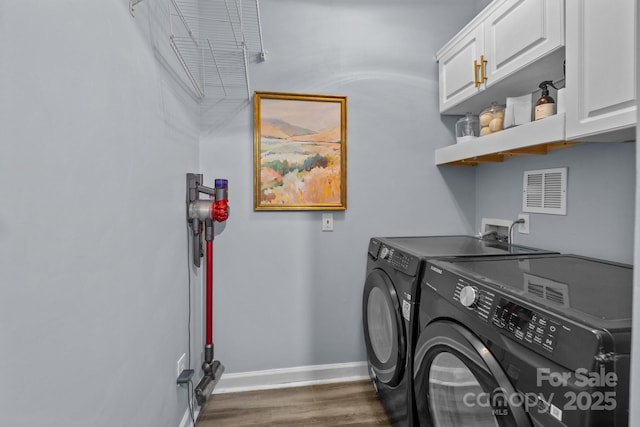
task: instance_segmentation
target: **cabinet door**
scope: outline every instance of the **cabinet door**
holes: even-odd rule
[[[456,41],[445,51],[443,51],[438,59],[439,75],[439,99],[440,113],[477,93],[481,88],[481,86],[476,87],[475,83],[476,79],[480,77],[480,71],[474,70],[474,60],[479,61],[484,49],[483,30],[481,25],[480,25]]]
[[[604,1],[600,0],[567,0],[566,85],[567,110],[566,115],[567,138],[614,140],[632,132],[619,132],[634,126],[636,122],[636,21],[636,10],[637,4],[635,0]]]
[[[487,87],[510,75],[554,51],[564,47],[564,0],[506,0],[486,20],[484,25],[485,37],[485,57],[489,60],[486,65],[487,81]],[[562,62],[558,61],[557,70],[550,70],[551,75],[562,74]],[[539,82],[531,81],[534,89]],[[603,4],[611,2],[602,1]]]

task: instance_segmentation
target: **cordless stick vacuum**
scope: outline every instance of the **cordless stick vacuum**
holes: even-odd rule
[[[213,332],[213,256],[214,222],[223,222],[227,220],[229,214],[228,205],[228,181],[224,179],[216,179],[214,188],[202,185],[202,174],[187,174],[187,219],[192,229],[193,259],[194,265],[200,268],[202,253],[201,238],[204,224],[204,236],[206,244],[206,292],[205,299],[206,303],[204,360],[202,366],[204,374],[194,391],[198,405],[202,406],[208,399],[219,380],[224,370],[224,366],[218,361],[214,361]],[[209,199],[199,199],[200,193],[209,195]]]

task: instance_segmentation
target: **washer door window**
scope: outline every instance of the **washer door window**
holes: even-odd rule
[[[405,330],[402,318],[399,300],[394,286],[388,275],[381,270],[375,269],[366,277],[363,300],[363,317],[365,341],[370,366],[378,380],[392,387],[398,384],[402,377],[406,354],[406,343]]]
[[[508,379],[500,366],[492,355],[479,339],[458,324],[446,321],[429,324],[421,334],[416,347],[414,374],[417,411],[421,426],[446,427],[468,426],[481,427],[531,427],[531,422]]]

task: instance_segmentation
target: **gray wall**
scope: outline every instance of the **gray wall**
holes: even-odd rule
[[[640,393],[640,275],[636,267],[634,270],[634,286],[633,299],[634,309],[633,316],[632,352],[631,363],[631,380],[630,402],[636,402]],[[636,171],[635,215],[634,240],[634,266],[640,265],[640,251],[636,250],[640,247],[640,174]],[[632,426],[640,424],[640,406],[636,405],[630,405],[630,420],[629,425]],[[640,162],[640,152],[636,151],[636,162]],[[636,135],[640,134],[640,123],[637,124],[636,131]],[[640,46],[640,32],[637,32],[637,39]],[[640,74],[638,74],[638,82],[640,87]],[[640,18],[640,9],[638,9],[638,14]],[[640,63],[640,56],[637,61]]]
[[[511,159],[500,164],[480,165],[476,173],[476,226],[479,231],[482,217],[515,220],[522,209],[523,171],[567,167],[567,215],[530,214],[530,235],[514,233],[514,242],[569,253],[574,253],[626,263],[633,263],[633,243],[635,188],[635,143],[589,143],[551,152],[543,156],[529,156]]]
[[[151,43],[159,21],[149,30],[151,0],[141,3],[135,20],[129,13],[127,0],[43,2],[1,0],[0,5],[0,134],[2,147],[0,157],[0,426],[177,426],[186,410],[186,392],[175,385],[176,361],[187,349],[187,275],[185,215],[185,172],[197,170],[199,133],[196,104],[159,64]]]
[[[634,303],[633,333],[632,338],[631,383],[630,402],[637,402],[640,395],[640,275],[637,269],[634,269],[634,291],[633,295]],[[634,265],[640,265],[640,175],[636,167],[636,174],[635,181],[636,185],[635,198],[635,214],[634,243]],[[630,417],[629,426],[640,425],[640,405],[630,405]],[[636,92],[640,84],[640,55],[636,55],[636,73],[637,81]],[[640,31],[636,31],[636,46],[640,46]],[[636,22],[640,22],[640,8],[636,8]],[[640,162],[640,150],[636,150],[636,163]],[[640,122],[637,123],[636,130],[636,135],[640,135]]]
[[[370,236],[462,233],[474,230],[474,171],[470,169],[438,170],[434,165],[434,148],[448,144],[454,137],[438,115],[436,51],[477,12],[465,1],[303,1],[261,1],[264,42],[269,52],[267,62],[252,65],[251,80],[253,90],[347,95],[348,99],[348,210],[335,213],[334,232],[321,232],[321,212],[253,212],[253,131],[252,110],[249,106],[224,128],[204,135],[201,141],[201,169],[208,178],[229,177],[232,216],[224,232],[217,237],[215,253],[215,329],[216,355],[227,365],[227,373],[309,365],[361,361],[366,359],[361,328],[361,294],[365,276],[366,250]]]

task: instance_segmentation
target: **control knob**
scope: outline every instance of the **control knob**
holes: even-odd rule
[[[385,247],[382,247],[380,251],[380,258],[387,260],[390,258],[390,252],[389,248]]]
[[[463,306],[470,308],[475,304],[476,304],[479,298],[479,294],[477,288],[467,285],[462,288],[460,292],[460,301]]]

